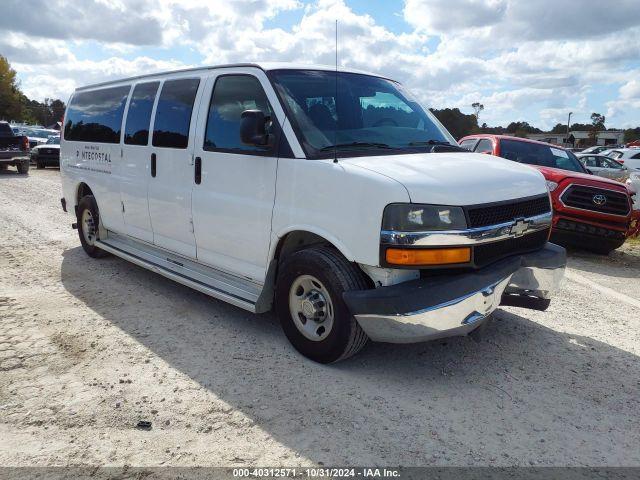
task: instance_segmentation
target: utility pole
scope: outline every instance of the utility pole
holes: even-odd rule
[[[569,142],[569,136],[570,122],[571,116],[573,112],[569,112],[568,117],[567,123],[566,140],[567,145]]]

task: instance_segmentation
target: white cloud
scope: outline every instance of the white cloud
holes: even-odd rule
[[[355,13],[344,0],[317,0],[307,5],[298,0],[93,0],[74,2],[67,0],[32,0],[33,9],[23,9],[21,0],[4,0],[2,10],[12,14],[0,17],[0,53],[6,55],[18,71],[26,94],[38,98],[67,95],[78,85],[166,69],[183,68],[188,62],[180,58],[158,61],[149,57],[145,44],[173,52],[182,50],[196,52],[196,62],[207,64],[261,60],[333,64],[335,19],[339,20],[340,64],[382,73],[402,81],[429,105],[459,107],[469,113],[472,101],[485,103],[482,121],[505,124],[514,120],[527,120],[534,124],[555,125],[570,110],[588,117],[590,108],[598,108],[589,101],[601,85],[613,85],[620,97],[600,100],[599,109],[609,108],[614,119],[628,111],[629,101],[640,98],[640,86],[630,74],[637,71],[640,54],[640,18],[637,14],[637,0],[621,0],[612,5],[586,0],[405,0],[403,14],[408,30],[399,34],[375,21],[373,16]],[[100,45],[99,60],[86,60],[74,51],[89,42]],[[289,29],[278,25],[278,14],[295,10],[301,19]],[[38,22],[25,18],[38,10]]]

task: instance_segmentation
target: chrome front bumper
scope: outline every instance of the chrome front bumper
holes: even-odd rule
[[[546,308],[549,299],[560,286],[566,264],[566,251],[561,247],[548,243],[541,251],[510,258],[476,272],[423,279],[367,291],[345,292],[344,299],[362,328],[372,340],[393,343],[411,343],[467,334],[480,326],[501,303],[542,310]]]

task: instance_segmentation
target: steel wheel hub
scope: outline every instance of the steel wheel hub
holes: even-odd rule
[[[314,341],[320,341],[325,339],[329,334],[333,326],[334,316],[333,307],[329,293],[322,283],[316,278],[310,275],[304,275],[299,277],[292,283],[289,295],[289,303],[290,313],[294,323],[300,332],[308,339]]]
[[[92,214],[89,210],[85,209],[82,214],[82,229],[83,235],[85,240],[88,245],[93,246],[96,239],[96,228],[94,220]]]

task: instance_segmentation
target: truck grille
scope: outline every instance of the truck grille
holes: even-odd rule
[[[565,206],[602,213],[626,216],[630,210],[630,205],[628,197],[626,194],[598,188],[580,185],[571,185],[563,194],[561,199]],[[605,202],[599,204],[603,197]]]
[[[551,207],[548,195],[543,195],[535,197],[516,201],[501,202],[491,205],[482,205],[467,207],[467,211],[469,227],[473,228],[506,223],[518,218],[525,218],[547,213],[551,211]]]
[[[476,267],[482,267],[501,259],[512,255],[525,253],[537,250],[543,247],[547,241],[549,233],[549,229],[545,229],[516,238],[484,244],[474,247],[473,260]]]

